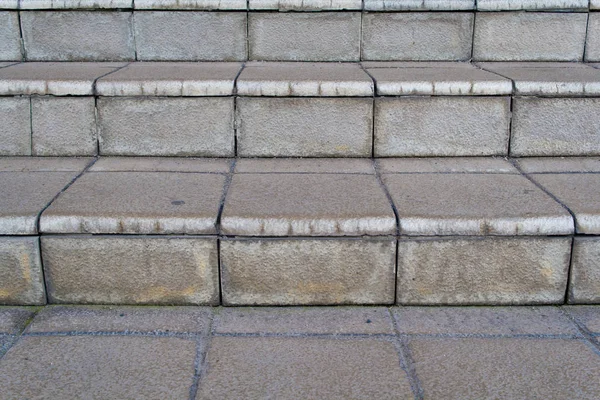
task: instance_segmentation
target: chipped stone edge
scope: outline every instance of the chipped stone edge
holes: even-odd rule
[[[2,216],[0,219],[0,233],[3,235],[33,235],[37,234],[37,216]]]
[[[310,11],[333,10],[362,10],[362,0],[338,0],[334,1],[330,0],[248,0],[249,10],[268,10],[291,11]]]
[[[595,235],[600,234],[600,216],[597,214],[593,214],[579,213],[575,211],[576,227],[577,233],[589,234],[593,234]]]
[[[507,11],[530,10],[588,10],[588,0],[540,0],[536,1],[518,0],[477,0],[477,11]]]
[[[374,92],[373,83],[368,81],[361,82],[351,81],[320,82],[318,81],[270,81],[246,80],[242,79],[237,81],[237,94],[248,96],[275,96],[279,97],[296,96],[300,97],[305,96],[316,96],[325,97],[346,96],[350,97],[357,96],[365,97],[372,96]]]
[[[139,10],[243,10],[243,11],[247,10],[246,0],[229,0],[225,1],[219,0],[134,0],[134,9]]]
[[[590,96],[595,96],[600,95],[600,82],[560,82],[526,81],[521,81],[515,80],[515,86],[516,94],[521,95],[544,95],[567,96],[577,95]]]
[[[395,82],[377,81],[377,95],[389,95],[393,96],[402,95],[479,95],[512,95],[512,83],[508,80],[500,80],[498,81],[483,81],[479,82],[459,81],[438,82],[430,81],[415,81]]]
[[[133,81],[117,81],[99,80],[96,86],[97,94],[104,96],[165,96],[178,97],[185,96],[190,97],[213,96],[228,96],[233,94],[234,86],[233,80],[207,80],[195,81],[191,80],[187,81],[167,80],[150,80],[137,82]]]
[[[443,11],[475,10],[475,0],[364,0],[364,10],[369,11],[428,11],[426,10]]]
[[[23,79],[21,80],[0,80],[0,95],[53,95],[57,96],[80,95],[93,95],[93,80],[75,80],[63,81],[41,80],[31,80]]]
[[[24,10],[49,9],[74,9],[78,10],[83,9],[89,10],[98,9],[133,9],[133,0],[25,0],[21,0],[19,9]]]

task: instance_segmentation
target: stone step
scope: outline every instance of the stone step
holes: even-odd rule
[[[559,158],[281,159],[73,158],[2,157],[0,167],[0,304],[80,303],[85,304],[290,305],[378,304],[433,305],[600,303],[600,158]]]
[[[600,64],[562,63],[363,62],[355,63],[222,62],[217,63],[159,62],[140,63],[34,63],[0,64],[0,117],[4,123],[0,131],[0,156],[184,156],[207,157],[366,157],[503,156],[592,156],[600,154]]]

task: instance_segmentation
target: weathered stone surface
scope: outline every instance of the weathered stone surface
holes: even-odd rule
[[[91,172],[185,172],[190,173],[194,172],[199,173],[228,173],[231,167],[231,159],[187,158],[146,157],[142,158],[136,157],[102,157],[88,170]],[[0,171],[3,166],[0,162]]]
[[[144,337],[85,336],[81,337],[23,337],[4,357],[0,366],[0,376],[4,377],[0,382],[0,391],[6,399],[29,398],[69,398],[73,396],[85,398],[142,398],[146,399],[187,398],[193,381],[196,346],[194,340],[158,337]]]
[[[600,307],[596,306],[566,306],[562,308],[570,314],[581,324],[587,329],[591,332],[595,334],[600,334]]]
[[[253,60],[304,61],[358,61],[360,57],[361,14],[357,12],[322,12],[320,13],[292,13],[288,14],[274,13],[250,13],[248,23],[249,58]]]
[[[600,155],[600,136],[594,133],[600,131],[600,98],[520,98],[514,98],[512,128],[512,136],[510,154],[518,157],[523,156],[569,156]]]
[[[368,11],[402,11],[425,10],[438,11],[473,10],[475,7],[475,0],[364,0],[364,9]]]
[[[479,13],[476,20],[473,47],[473,60],[506,61],[575,61],[582,60],[583,56],[586,33],[587,17],[586,13],[542,13],[520,12],[496,12],[492,13]]]
[[[580,335],[576,326],[558,308],[550,307],[396,307],[391,309],[395,316],[397,329],[400,333],[411,334],[434,334],[446,335],[450,334],[467,335],[473,334],[478,335]]]
[[[15,10],[19,8],[19,0],[0,0],[0,8],[3,9],[13,9]]]
[[[71,171],[79,173],[81,171],[92,161],[92,158],[80,158],[74,157],[70,158],[64,157],[0,157],[0,172],[64,172]]]
[[[234,98],[102,98],[97,101],[100,155],[167,156],[189,156],[228,157],[234,155],[234,131],[233,127],[234,109]]]
[[[429,97],[379,98],[375,100],[375,156],[469,156],[506,155],[508,151],[510,112],[510,97],[464,97]]]
[[[590,9],[593,10],[600,10],[600,0],[590,0]]]
[[[248,62],[237,80],[237,94],[245,96],[311,96],[315,97],[342,96],[372,96],[374,91],[372,81],[368,74],[360,68],[360,64],[328,63]]]
[[[600,13],[594,12],[596,13],[590,13],[589,16],[586,44],[585,59],[587,61],[600,61]]]
[[[217,241],[213,238],[196,238],[172,236],[46,236],[41,238],[44,257],[44,267],[49,299],[50,303],[96,304],[151,304],[174,305],[215,305],[219,303],[219,295]]]
[[[170,234],[207,234],[216,233],[217,216],[225,182],[225,176],[217,174],[150,172],[88,172],[81,177],[65,192],[61,194],[43,214],[40,220],[40,231],[48,233],[69,233]]]
[[[578,304],[587,303],[596,304],[600,303],[600,237],[575,237],[574,242],[572,260],[570,285],[568,302],[572,304]]]
[[[98,80],[96,87],[98,95],[105,96],[224,96],[233,94],[234,80],[241,68],[241,63],[196,63],[180,62],[176,63],[166,62],[146,62],[144,63],[133,63],[122,69]]]
[[[518,62],[509,63],[505,62],[497,63],[479,63],[480,67],[511,79],[514,83],[515,90],[517,95],[571,96],[598,96],[600,92],[600,71],[586,65],[578,63]]]
[[[566,288],[571,246],[571,238],[548,238],[544,237],[526,238],[465,238],[453,237],[449,238],[406,239],[399,240],[398,253],[398,271],[397,300],[399,304],[410,305],[468,305],[483,304],[490,305],[513,304],[563,304]]]
[[[136,12],[134,23],[138,60],[159,61],[163,60],[241,61],[246,59],[246,13],[230,12],[181,12],[163,11],[155,12]]]
[[[335,10],[362,10],[362,0],[338,0],[334,1],[326,0],[249,0],[249,10],[269,10],[292,11],[312,11]]]
[[[396,234],[396,223],[392,208],[375,175],[343,174],[240,174],[234,176],[230,185],[221,220],[221,229],[223,233],[230,235],[261,236],[351,236]]]
[[[32,317],[33,317],[36,307],[29,308],[23,307],[0,307],[0,333],[11,334],[17,334],[21,332]]]
[[[45,304],[46,300],[39,246],[39,239],[36,237],[6,237],[0,237],[0,304],[7,305],[34,305]]]
[[[533,1],[529,0],[477,0],[477,10],[484,11],[522,10],[586,10],[588,7],[588,0],[537,0]]]
[[[251,159],[238,159],[235,168],[235,173],[321,173],[344,174],[375,174],[373,162],[369,159],[361,158],[354,159],[350,158],[312,158],[308,159],[304,158],[255,158]]]
[[[196,399],[235,398],[262,398],[272,396],[279,399],[290,399],[297,398],[299,394],[304,398],[413,398],[410,385],[405,373],[401,368],[393,343],[388,341],[354,339],[339,341],[329,339],[307,338],[237,338],[219,337],[213,339],[207,357],[207,371],[201,382]],[[235,377],[236,385],[231,384],[231,377]]]
[[[560,157],[537,157],[533,158],[524,158],[516,159],[516,161],[522,170],[526,173],[545,173],[558,172],[562,173],[575,172],[596,172],[600,173],[600,157],[570,157],[566,158]]]
[[[391,319],[388,310],[382,307],[340,307],[330,308],[324,307],[272,308],[268,307],[252,308],[232,308],[228,307],[220,310],[216,313],[212,332],[220,333],[279,334],[383,334],[393,334],[394,332]]]
[[[162,306],[158,307],[98,306],[59,306],[47,306],[37,314],[35,320],[27,327],[27,333],[50,332],[141,332],[162,333],[208,333],[208,329],[211,312],[209,308],[201,307],[170,307]]]
[[[600,395],[600,390],[597,383],[600,379],[600,358],[585,342],[578,340],[552,339],[502,339],[469,338],[465,339],[416,339],[411,341],[410,348],[425,399],[471,399],[494,398],[563,399],[575,397],[579,399],[597,399]]]
[[[498,157],[471,157],[467,158],[455,157],[450,158],[382,158],[376,160],[377,167],[383,173],[484,173],[493,174],[518,173],[517,169],[509,162],[506,159]]]
[[[567,210],[523,176],[515,174],[440,174],[419,173],[415,174],[384,174],[383,181],[388,189],[396,207],[400,223],[400,234],[413,236],[426,235],[492,235],[503,236],[526,235],[563,235],[572,234],[574,230],[574,221]]]
[[[470,13],[373,13],[363,15],[363,32],[362,59],[369,60],[408,60],[412,61],[425,60],[466,60],[471,59],[472,35],[474,15]]]
[[[392,304],[394,295],[395,253],[395,239],[338,239],[334,240],[318,239],[265,239],[221,240],[221,263],[222,297],[224,305],[324,305],[357,304]]]
[[[134,5],[136,9],[153,9],[168,10],[172,9],[177,10],[246,10],[246,0],[229,0],[225,1],[219,0],[136,0]]]
[[[74,156],[97,155],[97,142],[95,108],[95,99],[91,97],[49,97],[35,97],[31,99],[32,154],[36,156]]]
[[[21,10],[50,9],[74,9],[78,10],[85,9],[129,9],[133,8],[133,0],[26,0],[21,2],[20,7]]]
[[[21,24],[25,49],[28,61],[110,61],[133,60],[135,56],[135,47],[132,26],[132,14],[125,12],[71,11],[31,11],[21,13]]]
[[[30,114],[30,102],[29,98],[15,97],[2,97],[0,100],[0,119],[2,122],[0,126],[0,156],[31,155],[31,137]]]
[[[489,73],[467,63],[453,63],[449,62],[429,63],[425,66],[420,62],[410,62],[400,63],[396,66],[390,65],[391,67],[377,66],[375,62],[370,62],[367,70],[377,83],[377,94],[394,96],[411,95],[512,95],[512,85],[511,81],[495,74]],[[391,64],[384,61],[382,64]]]
[[[238,156],[246,157],[370,157],[372,147],[373,100],[369,98],[312,98],[308,99],[298,98],[238,98],[237,103],[237,118],[239,126],[237,132]]]
[[[20,33],[18,12],[0,11],[0,60],[14,61],[18,61],[22,59],[20,41]]]

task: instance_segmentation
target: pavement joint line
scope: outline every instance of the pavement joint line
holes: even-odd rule
[[[424,397],[424,392],[415,368],[414,361],[412,358],[410,350],[408,346],[408,342],[407,338],[403,338],[399,333],[396,317],[390,308],[387,308],[393,327],[397,339],[394,342],[399,359],[401,368],[405,371],[412,391],[414,395],[415,400],[422,400]]]
[[[371,334],[347,333],[286,333],[264,332],[249,333],[233,332],[213,332],[212,335],[216,337],[251,338],[284,338],[327,339],[341,339],[345,340],[360,339],[392,340],[395,339],[396,335],[383,333]]]
[[[466,334],[450,333],[424,334],[426,333],[415,334],[403,333],[399,333],[399,336],[404,337],[418,339],[531,339],[535,340],[552,339],[575,340],[581,340],[585,338],[578,334],[488,334],[470,333]]]
[[[594,351],[600,357],[600,343],[594,339],[600,335],[595,335],[582,323],[579,320],[575,315],[571,314],[568,310],[563,308],[559,308],[564,315],[571,320],[574,325],[578,328],[586,342]]]
[[[24,336],[25,332],[28,327],[33,321],[37,315],[44,306],[39,306],[41,307],[36,307],[32,308],[32,315],[26,320],[21,329],[17,334],[5,334],[13,339],[9,342],[4,351],[0,350],[0,362],[4,355],[18,342],[20,338]]]
[[[208,337],[205,333],[194,333],[155,331],[135,331],[69,331],[61,332],[57,331],[47,332],[28,332],[23,334],[24,337],[43,337],[62,336],[66,337],[87,336],[118,336],[141,337],[168,338],[191,339],[195,340],[195,339]]]
[[[202,378],[205,374],[207,366],[206,365],[206,360],[212,337],[212,328],[214,324],[215,314],[211,312],[209,319],[209,323],[206,332],[206,336],[196,339],[196,355],[194,363],[194,375],[192,383],[189,390],[189,400],[195,400]]]

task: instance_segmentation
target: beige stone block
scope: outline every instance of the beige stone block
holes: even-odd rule
[[[5,236],[0,238],[0,304],[7,305],[38,305],[46,303],[46,297],[39,245],[39,239],[36,237],[11,237]]]
[[[600,304],[600,238],[596,237],[575,237],[574,241],[568,302],[572,304]]]

